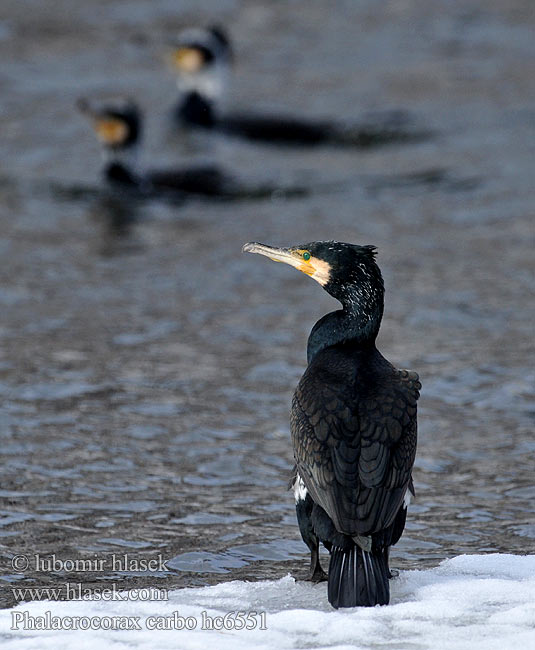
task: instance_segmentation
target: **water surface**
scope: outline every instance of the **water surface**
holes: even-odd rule
[[[8,585],[64,584],[64,572],[12,571],[13,555],[73,558],[128,556],[168,559],[168,572],[111,571],[70,576],[87,584],[200,586],[234,578],[253,580],[307,574],[307,550],[300,541],[287,481],[292,459],[288,428],[290,395],[305,366],[306,339],[314,321],[336,305],[315,283],[285,267],[240,254],[242,243],[253,240],[284,245],[324,238],[377,245],[388,294],[379,348],[394,364],[419,371],[423,385],[419,414],[419,446],[414,475],[417,494],[403,538],[393,553],[393,565],[404,569],[430,566],[459,553],[533,552],[535,533],[533,510],[534,441],[533,302],[535,173],[535,52],[533,11],[530,1],[364,3],[236,3],[128,2],[27,4],[7,1],[0,31],[3,95],[0,183],[0,309],[1,482],[0,549],[4,583],[2,604],[14,602]],[[236,42],[237,62],[229,103],[352,120],[362,111],[403,108],[436,133],[429,142],[364,151],[260,148],[220,137],[205,142],[199,149],[246,179],[331,184],[331,189],[300,198],[244,202],[134,202],[102,192],[98,147],[73,105],[79,94],[123,92],[141,99],[148,118],[143,162],[156,165],[190,161],[194,154],[173,133],[168,119],[175,86],[161,62],[162,44],[182,23],[218,21],[228,25]]]

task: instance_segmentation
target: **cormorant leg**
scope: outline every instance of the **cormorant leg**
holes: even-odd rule
[[[322,568],[319,559],[319,538],[315,533],[312,524],[311,517],[313,506],[313,502],[310,496],[305,492],[304,498],[298,498],[296,502],[296,512],[298,523],[302,538],[309,549],[311,553],[310,572],[307,580],[316,583],[322,581],[327,580],[327,575]]]
[[[327,575],[321,566],[319,559],[319,542],[316,537],[316,543],[314,547],[310,549],[311,553],[310,573],[308,579],[306,580],[316,583],[327,580]]]
[[[390,579],[394,578],[399,576],[399,570],[395,569],[390,569],[389,564],[389,557],[390,547],[387,547],[385,551],[385,555],[388,577]]]

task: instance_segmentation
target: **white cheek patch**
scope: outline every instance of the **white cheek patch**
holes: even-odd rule
[[[293,485],[294,496],[296,503],[305,500],[307,494],[307,490],[305,485],[302,479],[298,473],[296,479]]]
[[[329,280],[330,276],[331,266],[326,262],[314,257],[309,261],[315,270],[313,274],[312,273],[310,277],[317,281],[320,285],[325,286]]]
[[[226,80],[228,75],[227,66],[223,64],[217,64],[208,70],[202,70],[196,73],[182,73],[177,78],[177,85],[180,92],[185,93],[196,92],[210,99],[217,99],[222,95],[226,84]]]

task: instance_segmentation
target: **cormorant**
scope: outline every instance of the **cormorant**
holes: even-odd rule
[[[206,165],[167,170],[152,170],[142,173],[137,169],[137,156],[142,130],[142,115],[136,104],[130,100],[121,99],[112,101],[96,106],[85,99],[80,99],[77,104],[80,111],[90,118],[97,136],[103,148],[105,162],[104,173],[106,180],[114,186],[133,191],[144,196],[179,195],[193,194],[206,196],[238,199],[243,198],[263,198],[272,196],[274,192],[280,192],[285,195],[304,194],[303,188],[287,188],[268,185],[251,186],[243,184],[214,165]]]
[[[325,579],[319,560],[319,541],[329,550],[328,600],[335,607],[371,606],[389,603],[389,547],[398,541],[404,529],[410,494],[414,494],[412,476],[417,437],[417,401],[421,385],[415,372],[397,369],[382,356],[375,345],[383,313],[384,287],[380,270],[375,260],[375,247],[328,241],[285,248],[277,248],[257,243],[244,244],[243,251],[260,254],[295,267],[320,283],[326,291],[342,303],[342,309],[325,315],[314,326],[308,339],[307,352],[308,365],[294,393],[291,411],[291,435],[296,463],[291,482],[295,493],[297,518],[303,539],[311,551],[311,581]]]
[[[190,28],[181,32],[172,44],[169,59],[177,74],[177,84],[179,91],[179,99],[176,109],[176,116],[180,123],[187,126],[217,130],[233,136],[274,144],[288,144],[310,146],[326,144],[368,147],[393,142],[421,139],[429,134],[421,130],[415,130],[404,112],[397,110],[366,116],[360,123],[353,125],[323,121],[306,120],[300,117],[229,112],[223,114],[218,106],[229,76],[232,54],[229,38],[220,27],[205,28]]]

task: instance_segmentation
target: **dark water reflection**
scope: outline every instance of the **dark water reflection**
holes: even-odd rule
[[[0,41],[7,85],[0,190],[1,254],[0,448],[4,462],[1,476],[0,547],[5,584],[61,584],[66,574],[11,570],[11,556],[110,557],[114,554],[169,560],[167,573],[126,571],[77,575],[89,585],[111,580],[125,587],[157,581],[170,587],[238,578],[254,579],[305,574],[307,562],[286,484],[292,461],[288,429],[290,395],[304,367],[306,337],[314,321],[335,305],[317,286],[287,269],[241,255],[242,242],[254,240],[285,244],[328,238],[377,244],[387,287],[386,310],[379,348],[398,366],[418,369],[422,379],[419,452],[415,472],[416,495],[405,534],[392,557],[400,568],[434,565],[447,556],[479,552],[532,552],[535,545],[533,403],[533,227],[535,139],[533,14],[527,1],[468,4],[408,2],[401,7],[339,2],[336,12],[299,2],[275,5],[218,3],[220,20],[232,25],[239,55],[235,88],[229,100],[351,118],[355,110],[402,107],[432,126],[437,138],[427,142],[364,152],[260,149],[219,137],[207,144],[211,155],[247,178],[266,177],[330,184],[331,190],[288,200],[279,196],[256,202],[137,202],[102,191],[98,179],[99,153],[72,107],[76,95],[113,89],[140,96],[148,113],[146,159],[164,163],[179,160],[176,141],[169,138],[165,109],[173,103],[174,89],[157,56],[158,46],[181,22],[174,3],[160,3],[137,20],[138,2],[108,3],[99,9],[114,19],[96,29],[84,5],[71,8],[76,34],[59,9],[27,13],[17,3],[7,3],[10,19]],[[192,4],[192,17],[207,20]],[[7,587],[2,603],[13,602]]]

